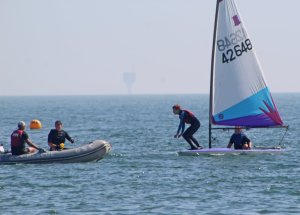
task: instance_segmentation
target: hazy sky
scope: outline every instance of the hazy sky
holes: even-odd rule
[[[216,0],[0,0],[0,95],[43,95],[124,94],[128,92],[123,80],[123,72],[136,72],[136,81],[132,89],[133,94],[182,93],[208,93],[209,89],[210,62],[215,8]],[[268,83],[272,92],[291,92],[300,91],[300,23],[300,0],[235,0],[242,18],[254,45]]]

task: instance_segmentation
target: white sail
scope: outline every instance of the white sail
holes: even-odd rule
[[[256,56],[252,42],[248,35],[243,22],[239,14],[236,6],[234,0],[218,0],[219,11],[217,16],[216,37],[214,46],[215,52],[214,61],[212,114],[212,120],[214,124],[227,125],[254,126],[266,126],[281,125],[282,122],[264,78],[263,73]]]

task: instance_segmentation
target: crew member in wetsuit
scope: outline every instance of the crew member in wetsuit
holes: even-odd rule
[[[235,126],[235,131],[232,135],[229,142],[227,146],[227,148],[231,148],[232,144],[234,144],[234,149],[241,149],[248,150],[252,148],[252,144],[249,138],[242,132],[242,128],[237,126],[236,128]]]
[[[31,153],[35,152],[36,150],[40,150],[40,148],[34,144],[32,142],[29,138],[28,134],[25,131],[25,127],[26,125],[24,121],[20,121],[18,124],[18,129],[14,131],[11,135],[11,151],[12,155],[19,155]],[[26,143],[31,147],[26,148],[25,143]]]
[[[180,106],[177,104],[172,107],[174,115],[179,115],[179,117],[180,121],[177,132],[174,136],[176,138],[183,136],[184,139],[189,143],[191,147],[190,149],[192,150],[202,148],[199,144],[197,140],[193,137],[194,133],[199,129],[200,125],[200,124],[199,120],[195,117],[193,113],[187,110],[182,110]],[[185,131],[185,123],[192,125]]]
[[[58,120],[58,121],[55,122],[55,129],[51,129],[50,133],[48,135],[48,144],[50,148],[50,151],[55,151],[64,149],[64,147],[65,139],[66,139],[72,143],[74,143],[74,141],[69,135],[66,131],[62,130],[62,122]]]

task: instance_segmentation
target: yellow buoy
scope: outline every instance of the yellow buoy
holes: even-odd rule
[[[42,127],[42,125],[40,121],[35,119],[31,121],[30,124],[30,129],[41,129]]]

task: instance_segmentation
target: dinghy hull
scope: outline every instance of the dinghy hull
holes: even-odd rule
[[[284,150],[280,148],[260,148],[256,149],[256,148],[249,150],[238,150],[226,148],[205,148],[207,149],[191,150],[186,150],[180,151],[179,150],[178,155],[183,156],[189,156],[208,155],[216,155],[235,154],[275,154],[282,153]]]
[[[75,148],[58,151],[47,151],[43,153],[39,153],[39,152],[31,154],[27,154],[16,156],[10,153],[0,154],[0,164],[35,164],[58,163],[67,163],[86,162],[97,161],[102,159],[111,149],[111,145],[107,142],[103,140],[96,140],[92,142]]]

